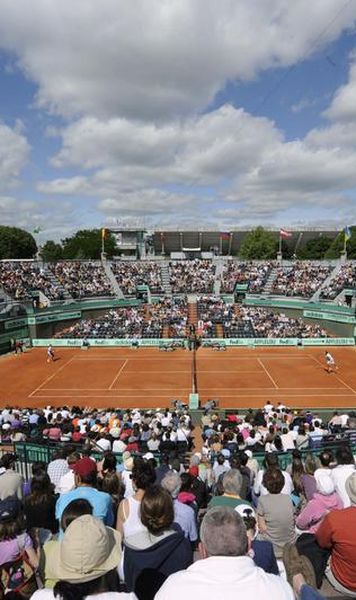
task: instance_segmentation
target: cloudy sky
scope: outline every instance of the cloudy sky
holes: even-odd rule
[[[356,0],[135,0],[0,0],[0,222],[29,228],[43,227],[42,239],[58,239],[78,228],[117,224],[142,224],[148,227],[202,226],[224,230],[258,224],[288,227],[307,226],[342,227],[356,222]]]

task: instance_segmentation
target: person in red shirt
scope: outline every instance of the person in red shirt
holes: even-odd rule
[[[351,592],[356,595],[356,471],[354,471],[346,481],[346,490],[351,502],[351,506],[341,510],[333,510],[325,517],[316,533],[316,540],[321,548],[330,549],[331,553],[329,567],[327,567],[325,574],[329,581],[336,590],[342,593],[347,594]]]

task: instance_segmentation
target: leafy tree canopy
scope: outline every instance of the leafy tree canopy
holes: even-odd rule
[[[0,226],[0,259],[30,259],[34,257],[37,251],[37,246],[35,240],[31,234],[24,230],[16,227]]]
[[[334,259],[340,258],[342,252],[344,247],[344,231],[341,231],[333,241],[325,255],[325,258]],[[356,226],[350,226],[351,238],[347,242],[346,246],[347,254],[348,259],[356,259]]]
[[[63,258],[68,259],[100,259],[102,243],[101,229],[94,229],[90,230],[80,230],[71,237],[62,240],[63,248]],[[107,230],[107,236],[105,240],[105,251],[110,258],[115,254],[116,248],[115,238]]]
[[[48,240],[41,249],[41,256],[43,260],[47,262],[61,260],[63,257],[63,249],[61,244],[57,243],[52,240]]]
[[[257,227],[257,228],[248,233],[241,244],[240,253],[241,258],[252,260],[274,259],[276,257],[278,246],[278,238],[275,233],[267,231],[262,227]]]
[[[303,247],[298,250],[298,258],[300,259],[311,260],[315,259],[316,260],[324,258],[326,253],[329,249],[332,243],[332,239],[324,235],[322,235],[315,238],[309,240]]]

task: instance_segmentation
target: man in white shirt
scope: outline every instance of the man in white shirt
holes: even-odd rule
[[[268,491],[262,483],[263,476],[266,470],[260,469],[257,474],[255,480],[253,491],[256,496],[260,496],[267,495]],[[284,486],[281,493],[289,495],[293,492],[294,487],[292,479],[290,475],[287,471],[282,471],[284,478]],[[279,468],[278,457],[274,454],[270,453],[265,455],[266,468]]]
[[[291,587],[284,579],[276,575],[268,574],[262,569],[256,566],[252,558],[248,556],[249,544],[243,520],[235,510],[229,507],[218,506],[209,510],[203,520],[201,528],[199,549],[202,559],[192,564],[188,569],[175,573],[168,578],[155,596],[155,600],[180,600],[184,598],[194,598],[194,600],[205,600],[209,597],[227,600],[236,600],[237,596],[241,598],[273,598],[273,600],[294,600],[294,595]]]
[[[337,449],[335,454],[337,462],[337,466],[331,470],[331,477],[334,483],[336,491],[341,498],[344,504],[344,508],[349,507],[351,503],[345,487],[346,481],[351,474],[355,471],[355,461],[352,452],[348,446],[342,446]]]
[[[100,436],[99,440],[96,441],[96,445],[104,452],[109,451],[111,451],[111,443],[110,439],[107,438],[105,433],[101,433]]]
[[[291,431],[286,427],[284,427],[282,431],[281,438],[282,443],[283,447],[283,451],[286,452],[294,449],[295,448],[295,444],[294,442],[295,438]]]

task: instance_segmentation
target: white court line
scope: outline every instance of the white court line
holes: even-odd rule
[[[334,377],[335,378],[346,387],[352,391],[354,395],[356,395],[356,391],[339,377],[338,377],[336,373],[333,373]],[[318,358],[312,357],[315,362],[316,362],[323,367],[324,371],[326,366],[317,359]],[[328,374],[331,375],[331,374],[332,373]]]
[[[120,393],[119,395],[97,395],[93,396],[83,395],[52,395],[36,396],[35,399],[52,398],[73,398],[74,401],[77,398],[87,398],[88,400],[94,398],[146,398],[147,400],[152,399],[145,394],[133,393],[130,395]],[[165,394],[155,394],[154,398],[167,396],[167,392],[171,393],[168,395],[174,395],[179,392],[180,393],[188,392],[190,388],[175,390],[160,390]],[[236,401],[240,400],[240,398],[259,397],[265,398],[267,393],[259,394],[240,394]],[[335,398],[335,396],[331,394],[322,395],[318,394],[308,394],[308,398],[313,397],[324,398],[331,397]],[[304,394],[288,394],[288,397],[295,398],[304,397]],[[337,398],[352,398],[353,394],[344,394],[342,395],[338,395]],[[232,394],[218,394],[222,398],[226,397],[231,398]],[[217,391],[208,389],[207,390],[201,389],[201,392],[205,391],[210,394]],[[284,397],[282,396],[274,396],[274,398]]]
[[[259,358],[258,357],[258,361],[261,366],[270,380],[273,384],[276,389],[278,389],[278,387],[276,383],[262,362],[263,361]]]
[[[115,383],[119,378],[128,362],[129,359],[126,359],[121,367],[118,372],[114,379],[109,387],[109,391],[110,390],[114,387],[113,386]]]
[[[73,357],[74,360],[81,361],[98,361],[126,359],[140,361],[163,360],[178,362],[190,362],[188,356],[184,358],[177,358],[169,354],[169,356],[160,354],[160,356],[154,356],[138,357],[134,355],[127,357],[117,355],[117,356],[106,357],[100,356],[88,358],[82,358],[77,355]],[[207,361],[212,361],[216,362],[220,360],[223,361],[234,361],[236,362],[250,360],[258,360],[259,356],[253,355],[255,356],[240,357],[224,356],[218,360],[217,356],[213,358],[197,356],[198,361],[202,362]],[[301,360],[305,360],[311,355],[306,355],[302,356],[298,355],[275,355],[261,354],[261,358],[276,359]]]
[[[31,394],[27,397],[32,398],[34,394],[42,388],[47,382],[51,380],[61,371],[73,361],[74,357],[73,357],[70,359],[63,365],[54,373],[48,377],[34,390],[31,393]]]

